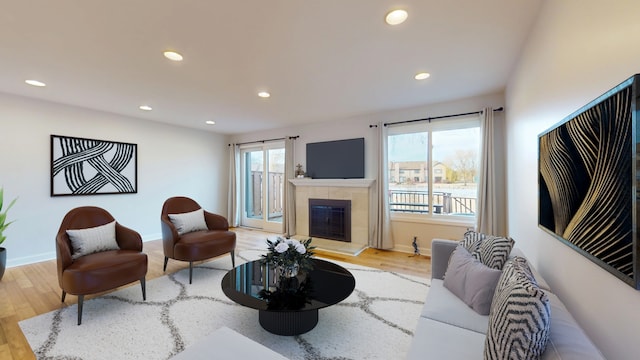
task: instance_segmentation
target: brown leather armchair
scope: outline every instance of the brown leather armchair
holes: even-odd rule
[[[147,271],[148,259],[146,254],[142,252],[142,240],[140,235],[135,231],[116,222],[115,227],[117,245],[120,249],[103,251],[81,256],[73,260],[73,247],[67,230],[74,229],[85,229],[103,225],[113,222],[114,218],[111,214],[102,208],[88,206],[73,209],[67,213],[63,220],[56,237],[57,268],[59,284],[62,290],[62,302],[64,302],[67,293],[78,296],[78,325],[81,325],[82,317],[83,301],[85,295],[103,292],[139,280],[142,288],[143,300],[146,300],[145,278]]]
[[[235,259],[234,255],[236,243],[236,233],[229,230],[228,220],[220,215],[204,211],[205,222],[208,229],[179,234],[176,227],[169,218],[169,214],[180,214],[198,210],[202,208],[195,200],[185,197],[173,197],[166,200],[163,206],[161,214],[161,223],[165,258],[163,271],[165,272],[169,258],[189,262],[189,283],[192,284],[193,262],[204,260],[230,253],[233,267],[235,267]]]

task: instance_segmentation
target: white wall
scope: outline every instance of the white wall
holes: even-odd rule
[[[512,74],[506,93],[507,108],[508,188],[509,229],[511,234],[525,251],[545,278],[606,356],[610,359],[637,359],[640,352],[640,293],[546,233],[537,227],[537,135],[554,124],[635,73],[640,72],[640,2],[633,0],[555,0],[544,2],[540,15],[519,62],[517,70]]]
[[[8,218],[17,221],[4,232],[7,238],[3,245],[8,250],[8,266],[12,266],[55,258],[54,239],[62,219],[68,210],[78,206],[92,205],[105,208],[121,223],[138,231],[145,241],[162,238],[159,218],[163,201],[170,196],[183,195],[193,197],[207,210],[226,214],[228,150],[222,135],[199,131],[105,113],[13,96],[0,93],[0,156],[2,160],[0,171],[0,186],[5,187],[5,201],[19,197],[15,206],[10,210]],[[138,145],[138,194],[50,197],[50,134],[134,143]]]
[[[295,152],[295,162],[303,165],[306,171],[306,143],[361,137],[365,137],[365,178],[376,178],[377,167],[375,151],[376,136],[375,130],[368,126],[372,124],[386,123],[476,111],[482,110],[485,106],[496,108],[504,106],[504,97],[502,93],[495,93],[471,98],[419,107],[363,115],[334,121],[304,125],[274,130],[243,134],[230,137],[231,142],[237,143],[300,135],[296,141]],[[431,239],[435,237],[442,238],[460,238],[470,224],[457,224],[449,227],[436,224],[427,221],[417,222],[403,220],[392,222],[392,231],[395,242],[395,250],[407,252],[414,252],[411,243],[413,236],[417,236],[421,254],[430,254]],[[503,113],[495,112],[496,121],[501,123],[503,119]]]

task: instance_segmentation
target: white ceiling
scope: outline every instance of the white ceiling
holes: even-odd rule
[[[18,95],[227,134],[233,134],[343,118],[370,113],[418,106],[502,91],[538,11],[541,0],[225,0],[2,0],[0,14],[0,92]],[[392,27],[383,22],[385,13],[394,8],[405,8],[410,14],[405,24]],[[185,55],[182,63],[173,63],[162,56],[165,49],[173,49]],[[38,88],[24,84],[25,79],[36,79],[46,83],[48,87]],[[431,72],[429,80],[415,81],[413,77],[419,71]],[[272,97],[264,100],[256,95],[259,90],[270,90]],[[142,104],[150,104],[154,111],[147,112],[137,109]],[[207,120],[217,121],[215,126],[203,124]]]

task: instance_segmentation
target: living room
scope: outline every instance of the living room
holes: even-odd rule
[[[296,150],[301,155],[307,142],[363,137],[368,141],[374,139],[369,124],[481,110],[484,106],[505,107],[505,112],[497,118],[505,122],[504,136],[506,147],[506,211],[507,231],[554,289],[605,356],[612,359],[633,359],[637,348],[635,336],[640,330],[640,296],[638,292],[570,248],[539,229],[536,219],[537,199],[537,135],[628,77],[638,72],[640,49],[632,45],[640,41],[640,25],[636,19],[640,4],[632,0],[600,1],[543,1],[533,27],[524,43],[520,57],[505,87],[486,94],[462,97],[456,100],[333,120],[315,124],[228,135],[142,120],[90,108],[65,105],[7,93],[0,94],[0,115],[3,125],[0,153],[5,154],[0,181],[7,199],[20,197],[10,215],[16,222],[6,231],[9,267],[54,259],[53,238],[65,213],[71,208],[86,204],[84,197],[50,197],[49,171],[50,135],[54,134],[121,141],[138,144],[138,194],[91,197],[91,204],[109,209],[117,219],[141,232],[145,241],[161,238],[158,218],[163,200],[178,193],[198,199],[203,208],[223,214],[227,212],[227,192],[228,144],[297,135]],[[412,223],[400,223],[393,230],[399,246],[409,247],[411,236],[419,232],[423,253],[432,237],[458,238],[467,226],[452,229]],[[367,169],[373,169],[372,156],[367,156]],[[373,148],[367,148],[367,154],[373,154]]]

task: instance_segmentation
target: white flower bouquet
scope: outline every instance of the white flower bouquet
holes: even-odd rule
[[[294,239],[287,239],[279,237],[274,241],[267,239],[268,249],[268,253],[262,256],[262,261],[270,265],[279,266],[286,268],[295,266],[297,264],[301,270],[311,270],[313,266],[311,258],[314,254],[315,247],[311,246],[311,238],[303,241],[302,242]]]

